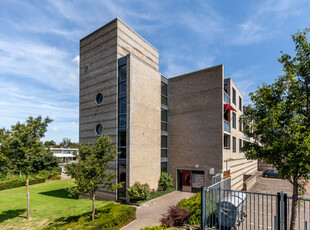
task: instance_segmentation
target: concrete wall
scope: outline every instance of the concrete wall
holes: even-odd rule
[[[141,183],[148,183],[152,189],[157,189],[160,175],[160,151],[161,123],[160,119],[161,107],[161,74],[157,71],[134,55],[128,55],[129,71],[129,92],[128,96],[129,106],[129,146],[128,164],[129,174],[129,186],[133,185],[137,180]]]
[[[169,136],[168,145],[169,149],[168,160],[168,170],[176,183],[177,169],[187,169],[204,171],[205,177],[205,185],[209,185],[211,180],[209,173],[209,168],[215,168],[215,174],[222,171],[222,162],[223,140],[222,136],[223,130],[222,118],[223,114],[223,65],[213,67],[169,79],[168,92],[168,98],[169,114],[168,121]]]

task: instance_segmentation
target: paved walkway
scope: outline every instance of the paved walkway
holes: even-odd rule
[[[137,210],[136,215],[137,219],[126,226],[123,227],[122,230],[138,230],[141,228],[150,226],[159,225],[163,213],[164,215],[167,211],[169,206],[177,204],[180,200],[184,198],[188,198],[195,194],[192,193],[175,191],[173,192],[165,195],[155,199],[149,201],[145,203],[141,206],[136,208],[138,209]]]

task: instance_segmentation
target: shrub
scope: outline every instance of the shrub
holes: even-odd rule
[[[190,224],[194,224],[193,225],[202,223],[201,222],[201,192],[197,193],[193,196],[188,199],[182,199],[178,204],[179,207],[190,211]]]
[[[54,176],[50,179],[53,180],[60,180],[61,178],[61,176],[59,175],[55,175],[57,176]]]
[[[9,189],[24,186],[26,185],[26,179],[23,175],[22,177],[15,177],[15,178],[10,180],[0,181],[0,190]],[[29,184],[31,185],[45,182],[45,178],[41,177],[31,177],[33,176],[29,177]]]
[[[62,171],[62,168],[60,167],[55,167],[54,166],[53,171],[57,173],[57,175],[61,175]]]
[[[159,184],[165,192],[169,187],[172,187],[173,185],[173,180],[171,176],[172,175],[166,174],[168,173],[163,172],[161,175],[159,182]]]
[[[150,188],[148,184],[140,184],[139,182],[135,182],[133,186],[127,189],[128,193],[128,195],[131,201],[136,202],[134,201],[145,200],[150,194]]]
[[[186,223],[188,223],[190,215],[190,211],[186,209],[176,206],[178,205],[169,206],[168,213],[162,216],[161,222],[162,224],[168,227],[177,226],[181,226],[185,224]]]
[[[56,220],[51,224],[44,229],[99,229],[114,230],[119,229],[134,220],[136,216],[136,208],[128,206],[112,203],[96,209],[95,220],[91,221],[91,211],[78,216],[62,217]]]
[[[60,179],[60,173],[57,171],[53,171],[41,170],[40,172],[39,170],[38,176],[43,177],[46,179],[54,180],[54,177],[58,178],[58,175]]]

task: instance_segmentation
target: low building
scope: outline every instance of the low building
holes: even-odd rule
[[[59,166],[63,168],[63,172],[64,170],[64,165],[68,164],[77,160],[75,154],[78,154],[79,153],[79,149],[67,148],[49,148],[50,150],[53,154],[59,161]]]
[[[161,172],[168,172],[174,179],[176,189],[195,192],[202,186],[208,186],[211,182],[211,178],[217,174],[232,177],[232,189],[242,189],[243,175],[255,172],[257,168],[257,162],[246,160],[241,148],[245,141],[249,141],[242,131],[243,127],[239,120],[243,112],[243,97],[231,78],[224,78],[224,66],[220,65],[179,76],[167,78],[159,72],[159,51],[151,45],[121,20],[117,18],[87,36],[80,41],[80,89],[79,136],[81,144],[94,143],[99,135],[108,135],[121,153],[115,161],[111,162],[109,169],[117,173],[116,182],[123,182],[124,187],[115,192],[100,190],[97,197],[105,199],[114,199],[127,200],[126,189],[131,186],[137,181],[141,183],[148,183],[152,189],[157,189]]]

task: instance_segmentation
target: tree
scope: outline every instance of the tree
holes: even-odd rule
[[[56,143],[56,142],[52,140],[50,141],[46,141],[45,140],[44,145],[46,148],[51,148],[49,147],[55,148],[59,147]]]
[[[269,85],[265,84],[255,92],[250,94],[253,105],[251,105],[242,119],[250,128],[243,131],[249,136],[255,139],[255,143],[247,142],[244,147],[245,154],[248,159],[264,159],[267,163],[275,165],[281,176],[291,182],[293,186],[293,198],[292,205],[290,229],[295,230],[296,226],[297,215],[298,199],[302,197],[305,191],[305,186],[309,179],[310,169],[310,109],[309,98],[310,68],[310,45],[307,38],[308,28],[300,32],[298,32],[292,36],[295,46],[296,56],[292,57],[287,54],[283,54],[278,60],[283,66],[284,75],[277,78],[273,84]]]
[[[17,122],[16,125],[11,126],[11,130],[6,130],[2,129],[0,136],[1,136],[1,148],[0,150],[6,159],[6,166],[14,170],[20,171],[26,175],[27,204],[27,218],[31,220],[30,209],[29,179],[29,173],[37,171],[33,167],[33,160],[39,156],[43,156],[47,154],[47,151],[44,146],[40,139],[44,137],[48,124],[53,121],[48,117],[43,120],[40,116],[36,118],[30,117],[23,123]]]
[[[62,147],[67,148],[71,143],[71,139],[69,138],[62,138],[62,143],[61,141],[60,146],[64,146]]]
[[[31,162],[32,171],[37,172],[43,170],[51,171],[56,167],[58,166],[58,161],[57,157],[54,156],[53,153],[47,151],[46,154],[42,154],[35,156],[32,157]]]
[[[66,173],[74,178],[76,187],[69,188],[70,194],[83,194],[88,193],[92,202],[92,221],[95,217],[95,194],[99,187],[99,186],[108,190],[115,190],[121,186],[114,183],[115,178],[116,174],[112,172],[108,172],[109,162],[115,159],[117,155],[116,146],[111,144],[111,140],[106,136],[100,136],[92,146],[91,144],[85,145],[81,145],[79,151],[79,155],[76,155],[78,159],[76,163],[74,162],[65,166],[66,168]]]

